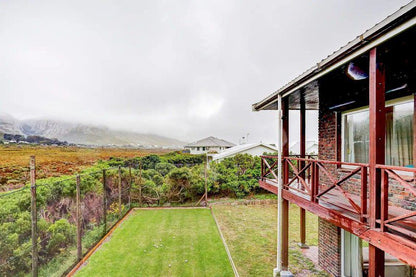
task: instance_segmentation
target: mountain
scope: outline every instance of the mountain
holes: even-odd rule
[[[19,127],[20,126],[20,122],[15,119],[11,116],[7,114],[1,113],[0,114],[0,133],[6,133],[23,135]]]
[[[120,146],[125,145],[138,146],[181,147],[186,143],[175,139],[153,134],[145,134],[133,132],[113,130],[107,127],[65,122],[63,121],[38,119],[36,120],[26,120],[20,121],[7,114],[0,114],[0,133],[18,134],[28,136],[40,136],[48,138],[55,138],[61,141],[66,141],[70,143],[93,145],[115,145]]]

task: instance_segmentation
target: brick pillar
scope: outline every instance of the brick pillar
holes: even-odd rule
[[[318,224],[319,228],[318,241],[319,248],[318,253],[318,262],[321,267],[334,276],[341,276],[341,232],[340,228],[320,218],[319,219]]]

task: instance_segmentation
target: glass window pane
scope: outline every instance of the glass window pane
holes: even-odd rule
[[[389,165],[413,167],[413,102],[406,102],[386,108],[386,149],[385,164]],[[344,146],[344,162],[368,163],[369,147],[369,113],[367,109],[363,111],[344,115],[344,136],[343,140]]]
[[[365,111],[349,114],[344,117],[344,161],[348,162],[367,163],[368,161],[369,129],[369,114],[367,109]]]
[[[391,165],[413,167],[413,102],[409,102],[407,103],[399,104],[392,107],[386,115],[386,164]]]

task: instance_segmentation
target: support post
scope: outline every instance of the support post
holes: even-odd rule
[[[306,158],[306,107],[304,93],[303,91],[300,91],[300,158]],[[305,209],[299,207],[300,211],[300,240],[299,247],[305,249],[310,248],[305,244],[306,238],[306,218]],[[304,167],[306,162],[302,161],[299,161],[299,167],[301,171]],[[301,176],[306,182],[305,175],[304,171]]]
[[[106,234],[107,230],[107,195],[106,178],[106,169],[103,169],[103,173],[102,171],[103,177],[103,236]]]
[[[119,166],[118,169],[118,200],[119,214],[119,218],[121,218],[122,214],[122,188],[121,190],[122,181],[121,166]]]
[[[381,215],[381,176],[380,171],[376,169],[376,164],[385,164],[385,73],[383,64],[377,62],[377,48],[370,49],[369,80],[369,130],[371,130],[369,134],[369,162],[370,184],[369,190],[370,192],[370,228],[378,228],[377,220],[379,220]],[[384,267],[385,261],[384,252],[374,245],[369,244],[369,277],[384,277]]]
[[[76,217],[77,237],[77,258],[79,262],[82,258],[82,239],[81,232],[82,228],[81,219],[81,208],[80,189],[80,183],[81,183],[80,179],[80,175],[77,175],[76,180]]]
[[[282,222],[283,226],[282,231],[282,271],[288,271],[288,261],[289,263],[288,255],[289,241],[288,243],[289,213],[289,204],[288,200],[282,199]],[[283,119],[282,125],[283,129],[282,136],[282,153],[283,157],[288,157],[289,153],[289,105],[287,97],[283,102],[282,109],[282,121]],[[289,170],[288,166],[285,166],[283,181],[284,185],[288,183],[289,174]]]
[[[38,246],[37,242],[38,238],[37,229],[37,205],[36,200],[37,196],[36,187],[36,167],[35,156],[30,156],[30,171],[31,193],[31,224],[32,246],[32,277],[38,277]]]

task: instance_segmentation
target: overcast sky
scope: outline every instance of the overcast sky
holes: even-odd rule
[[[265,97],[408,2],[410,0],[362,0],[244,1],[219,0],[183,1],[102,1],[34,1],[0,0],[0,112],[8,113],[19,119],[46,118],[104,125],[114,128],[158,134],[189,141],[212,135],[238,143],[240,138],[249,132],[249,142],[260,141],[274,143],[276,139],[276,111],[252,112],[251,105]],[[308,114],[307,140],[317,138],[315,115]],[[298,140],[297,116],[293,116],[291,141]]]

